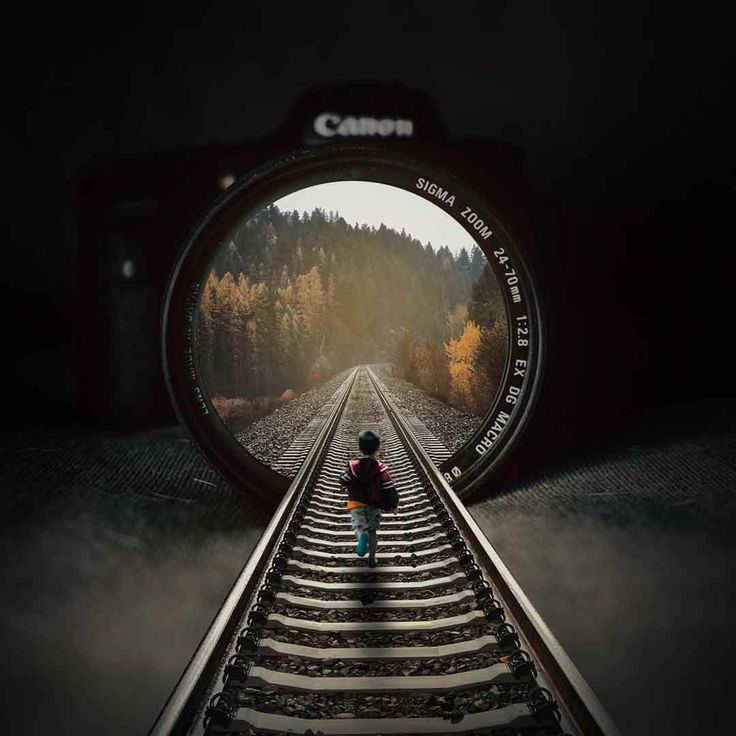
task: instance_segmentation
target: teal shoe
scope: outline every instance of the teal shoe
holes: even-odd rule
[[[360,537],[356,545],[355,550],[357,555],[363,557],[366,553],[368,549],[369,543],[369,537],[368,532],[363,532]]]
[[[377,559],[373,556],[370,556],[368,560],[368,566],[369,568],[373,568],[377,567],[378,563]]]

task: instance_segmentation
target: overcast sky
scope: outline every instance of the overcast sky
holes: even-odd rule
[[[274,202],[281,211],[313,211],[317,206],[326,211],[336,211],[350,224],[366,225],[378,227],[381,223],[400,232],[402,228],[425,245],[429,241],[435,249],[445,245],[456,255],[463,246],[470,252],[475,241],[458,223],[443,210],[419,196],[402,189],[384,184],[361,181],[340,181],[311,186],[288,195]]]

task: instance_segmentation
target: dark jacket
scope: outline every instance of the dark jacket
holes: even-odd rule
[[[357,459],[351,460],[345,472],[339,476],[340,483],[347,488],[349,501],[356,501],[370,505],[373,505],[382,492],[393,489],[393,483],[386,464],[370,457],[364,457]]]

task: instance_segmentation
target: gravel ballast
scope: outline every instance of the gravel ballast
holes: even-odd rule
[[[408,381],[380,372],[379,376],[391,397],[402,411],[408,415],[412,414],[422,421],[431,432],[453,453],[462,447],[476,430],[481,426],[482,418],[457,409],[432,396]]]
[[[486,652],[442,657],[420,658],[396,660],[377,660],[369,661],[341,659],[311,660],[293,656],[259,656],[255,662],[259,666],[274,671],[312,677],[378,677],[447,675],[486,668],[499,663],[503,650],[495,649]]]
[[[471,600],[418,608],[401,608],[391,609],[369,608],[337,609],[314,609],[282,604],[278,601],[271,607],[271,613],[280,615],[299,620],[316,621],[322,622],[327,626],[332,623],[347,622],[408,621],[433,621],[464,614],[477,609],[478,605],[476,601]]]
[[[238,442],[260,461],[269,466],[273,466],[312,419],[319,415],[327,416],[334,395],[351,370],[347,369],[320,385],[307,391],[265,417],[254,422],[244,431],[237,435]],[[434,435],[452,452],[460,448],[481,424],[482,419],[457,409],[428,394],[409,382],[381,372],[380,377],[391,396],[402,410],[419,418]]]
[[[497,625],[478,619],[471,624],[463,624],[450,629],[381,632],[377,631],[353,632],[349,631],[331,632],[316,632],[305,630],[277,627],[264,629],[264,636],[281,642],[319,648],[362,647],[379,648],[425,646],[441,646],[495,635]]]
[[[273,465],[281,456],[299,434],[315,416],[322,414],[327,417],[330,406],[330,400],[348,375],[350,370],[345,370],[320,385],[305,392],[270,414],[254,422],[244,431],[237,435],[238,442],[260,461],[269,466]]]
[[[306,572],[293,568],[290,572],[315,581],[335,583],[355,582],[355,576],[350,573],[338,573],[321,570],[310,570]],[[430,580],[457,572],[461,569],[459,561],[455,561],[443,566],[442,570],[430,569],[412,572],[412,581],[418,581]],[[387,582],[402,582],[406,580],[406,573],[402,572],[395,573],[365,573],[359,578],[367,587],[370,583]],[[389,562],[383,559],[382,562],[379,554],[378,559],[386,566]]]
[[[283,590],[293,595],[322,600],[355,600],[368,601],[391,600],[403,600],[408,599],[415,600],[424,599],[459,593],[465,590],[469,590],[467,580],[460,579],[447,584],[435,587],[423,588],[411,588],[403,590],[375,588],[368,587],[361,589],[327,590],[316,588],[312,588],[287,582],[283,583]]]
[[[464,688],[445,695],[418,693],[406,693],[363,695],[340,693],[288,694],[269,687],[258,690],[246,690],[238,693],[238,706],[250,707],[260,711],[312,719],[325,718],[382,718],[421,717],[430,716],[441,717],[451,712],[468,713],[497,709],[506,705],[525,701],[530,687],[528,683],[496,684]]]

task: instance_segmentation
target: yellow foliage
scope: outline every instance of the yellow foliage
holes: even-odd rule
[[[455,402],[469,411],[473,411],[478,405],[484,382],[478,370],[478,359],[482,342],[482,330],[474,321],[470,320],[466,324],[459,338],[450,340],[445,347],[448,360],[451,385],[451,394]]]

